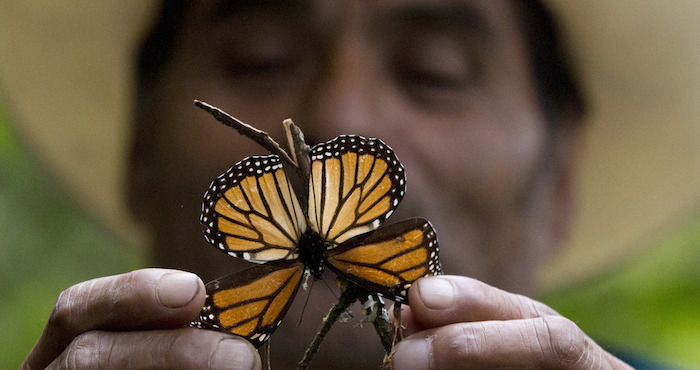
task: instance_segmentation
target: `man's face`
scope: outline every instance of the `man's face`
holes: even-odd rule
[[[548,241],[548,212],[534,212],[533,203],[548,209],[552,192],[551,181],[543,181],[541,167],[548,140],[543,116],[539,107],[514,4],[508,1],[439,1],[407,0],[346,2],[332,0],[301,2],[252,2],[246,7],[234,2],[199,2],[187,15],[174,54],[148,103],[150,111],[137,118],[137,124],[153,126],[154,136],[136,139],[150,141],[151,151],[145,155],[152,188],[140,199],[147,204],[145,218],[154,231],[157,262],[196,270],[207,279],[233,271],[232,260],[204,242],[198,220],[202,195],[212,179],[246,156],[266,153],[259,147],[192,105],[195,98],[219,107],[238,118],[270,133],[279,142],[284,142],[281,121],[290,117],[303,129],[310,144],[344,134],[356,134],[380,138],[393,148],[407,171],[407,193],[392,220],[418,215],[430,219],[438,232],[445,273],[471,276],[510,290],[527,291],[538,252]]]

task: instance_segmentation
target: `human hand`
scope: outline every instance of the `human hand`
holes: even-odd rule
[[[604,350],[572,322],[545,305],[524,296],[503,291],[471,278],[456,276],[440,276],[420,279],[409,290],[410,307],[402,309],[401,319],[403,340],[398,343],[393,358],[393,366],[397,369],[432,369],[514,367],[592,369],[632,369],[628,365]]]
[[[175,270],[155,269],[143,269],[124,274],[91,280],[72,286],[60,294],[42,334],[22,365],[20,369],[89,368],[119,369],[134,368],[260,368],[260,358],[252,345],[244,339],[219,332],[189,328],[188,324],[198,315],[205,302],[205,291],[203,283],[196,275]]]

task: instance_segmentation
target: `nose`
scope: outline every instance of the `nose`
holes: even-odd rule
[[[370,135],[377,121],[376,92],[373,88],[377,83],[369,49],[359,38],[347,31],[328,44],[332,44],[323,57],[316,76],[305,91],[298,116],[304,120],[302,126],[308,137],[320,141],[329,139],[341,134],[351,134]]]

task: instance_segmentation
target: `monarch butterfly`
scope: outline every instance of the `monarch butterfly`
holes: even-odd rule
[[[253,156],[243,159],[213,181],[204,197],[201,216],[205,237],[211,244],[233,256],[263,264],[214,280],[206,285],[207,295],[205,306],[194,325],[244,336],[257,347],[264,343],[281,322],[301,284],[305,270],[319,280],[325,265],[342,277],[374,293],[378,293],[397,302],[407,302],[407,289],[417,278],[442,273],[439,262],[437,236],[429,221],[419,218],[410,219],[388,226],[379,226],[397,207],[405,193],[405,178],[404,169],[391,148],[378,139],[344,135],[312,147],[307,210],[305,214],[277,155]]]

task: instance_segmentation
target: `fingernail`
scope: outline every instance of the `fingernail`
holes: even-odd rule
[[[252,369],[257,368],[257,357],[253,352],[252,346],[247,343],[244,339],[223,339],[218,344],[210,359],[209,364],[209,369]]]
[[[397,349],[393,356],[392,364],[394,369],[429,369],[430,365],[430,342],[425,338],[403,340],[397,344]]]
[[[194,274],[183,272],[167,273],[161,277],[157,290],[158,299],[162,305],[171,308],[179,308],[184,306],[190,302],[200,290],[199,278]]]
[[[444,309],[452,307],[455,297],[453,285],[448,281],[439,277],[423,279],[418,282],[419,286],[419,292],[426,307],[433,309]]]

